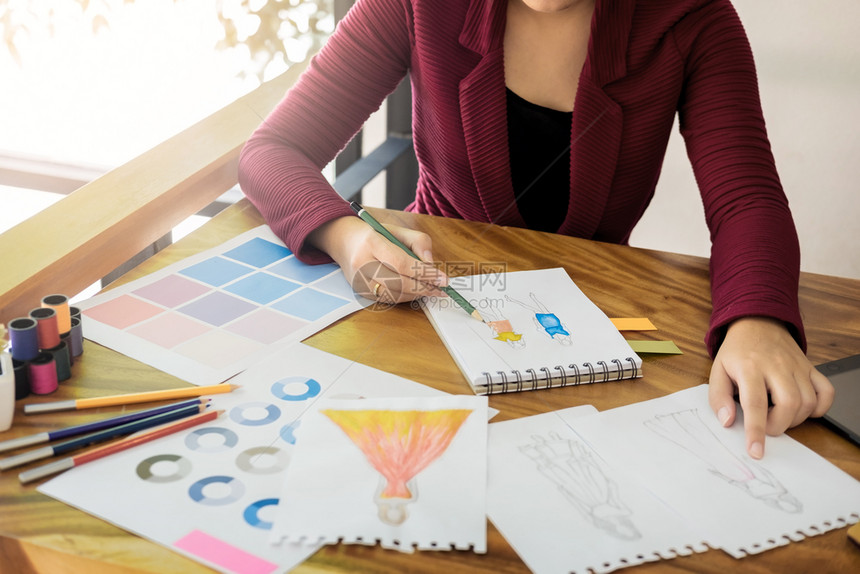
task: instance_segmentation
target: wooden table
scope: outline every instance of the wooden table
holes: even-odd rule
[[[438,260],[461,263],[464,268],[503,261],[508,271],[564,266],[580,288],[610,317],[648,316],[660,331],[638,334],[639,338],[672,339],[685,352],[679,356],[645,356],[643,377],[637,380],[492,396],[489,405],[501,411],[498,421],[589,403],[602,410],[658,397],[708,381],[710,363],[702,343],[710,311],[707,259],[607,244],[518,229],[372,209],[383,223],[396,223],[427,231],[434,239],[434,253]],[[0,473],[0,573],[54,572],[209,572],[208,568],[37,492],[34,484],[20,486],[15,472]],[[454,393],[469,393],[468,386],[422,312],[403,305],[382,312],[362,311],[340,321],[304,341],[309,345]],[[497,530],[488,521],[488,554],[478,555],[466,552],[423,552],[411,555],[364,546],[327,546],[298,568],[297,572],[528,572],[524,565]],[[73,378],[50,397],[31,397],[18,403],[13,429],[0,434],[0,440],[72,425],[69,413],[24,417],[23,403],[174,387],[186,383],[87,340],[83,357],[73,365]],[[737,561],[719,550],[635,567],[636,572],[724,572],[732,568],[748,572],[860,572],[860,549],[849,541],[844,528]],[[803,273],[800,294],[812,362],[819,363],[860,352],[860,281]],[[263,222],[259,214],[245,199],[177,243],[139,266],[120,281],[129,281],[212,246]],[[860,449],[816,421],[808,421],[788,433],[854,477],[860,479]],[[115,412],[108,408],[91,413],[75,413],[74,423]]]

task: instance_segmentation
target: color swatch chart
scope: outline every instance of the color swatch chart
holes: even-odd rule
[[[285,543],[272,545],[270,537],[283,490],[285,474],[293,459],[297,441],[302,441],[305,414],[321,398],[350,399],[384,397],[425,397],[429,399],[445,395],[438,390],[347,360],[299,343],[251,367],[233,380],[240,388],[230,393],[212,396],[211,408],[225,411],[216,421],[75,468],[38,487],[41,492],[224,572],[239,574],[270,574],[294,567],[316,551],[319,546]],[[92,484],[110,484],[110,490],[92,488]]]
[[[265,226],[259,226],[217,247],[183,260],[145,277],[82,302],[79,306],[87,319],[87,338],[194,384],[207,385],[221,382],[259,361],[274,349],[302,340],[338,319],[371,303],[357,296],[336,264],[305,265]]]

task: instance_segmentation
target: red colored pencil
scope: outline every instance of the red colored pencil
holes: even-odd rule
[[[104,457],[175,433],[215,419],[225,411],[221,410],[213,410],[172,422],[107,445],[87,450],[75,456],[66,458],[19,473],[19,481],[24,484]]]

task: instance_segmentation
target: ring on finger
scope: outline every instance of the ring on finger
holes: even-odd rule
[[[372,293],[373,293],[374,298],[378,298],[379,294],[379,290],[381,286],[380,282],[375,282]]]

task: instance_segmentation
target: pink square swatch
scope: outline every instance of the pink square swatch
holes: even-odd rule
[[[271,344],[306,326],[307,322],[267,309],[263,308],[240,319],[229,325],[226,329],[232,332],[265,344]]]
[[[83,314],[92,319],[121,330],[162,313],[163,309],[129,295],[122,295],[116,298],[82,311]]]
[[[171,312],[168,312],[145,323],[130,328],[128,332],[163,347],[168,349],[202,334],[209,330],[208,327],[188,318]]]
[[[194,281],[178,275],[169,275],[157,281],[139,288],[133,292],[138,296],[160,304],[172,308],[187,302],[209,291],[210,288]]]
[[[260,350],[263,346],[250,340],[216,329],[210,329],[208,332],[176,347],[173,351],[198,363],[206,365],[214,369],[220,369],[228,366]]]

